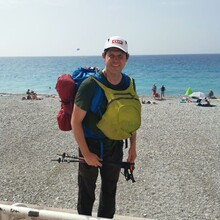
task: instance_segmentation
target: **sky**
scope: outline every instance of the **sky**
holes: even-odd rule
[[[109,1],[105,0],[0,0],[0,56],[80,56],[101,55],[106,40],[111,36],[120,36],[127,40],[130,55],[185,54],[220,53],[220,0],[113,0]]]

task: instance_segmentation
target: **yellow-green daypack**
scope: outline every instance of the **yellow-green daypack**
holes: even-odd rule
[[[114,90],[107,87],[103,84],[94,78],[97,83],[104,91],[106,97],[108,101],[107,110],[102,116],[101,120],[98,122],[97,127],[104,133],[107,138],[114,140],[122,140],[131,137],[140,126],[141,124],[141,105],[137,93],[135,92],[132,78],[130,78],[130,84],[128,88],[124,90]]]

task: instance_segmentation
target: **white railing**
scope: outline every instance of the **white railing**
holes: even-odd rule
[[[18,204],[10,205],[0,204],[0,219],[3,220],[12,220],[22,217],[22,219],[33,220],[31,219],[41,220],[39,219],[48,220],[52,219],[55,220],[57,219],[62,220],[108,220],[105,218],[100,218],[89,216],[81,215],[70,213],[58,211],[44,210],[36,209],[32,208],[24,207],[24,205]]]

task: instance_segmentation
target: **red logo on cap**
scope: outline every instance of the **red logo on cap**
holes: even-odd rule
[[[112,40],[112,43],[115,44],[122,44],[123,46],[123,41],[119,40]]]

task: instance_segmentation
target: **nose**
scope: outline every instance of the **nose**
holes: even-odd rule
[[[113,59],[113,61],[118,61],[119,59],[119,57],[118,56],[114,56]]]

